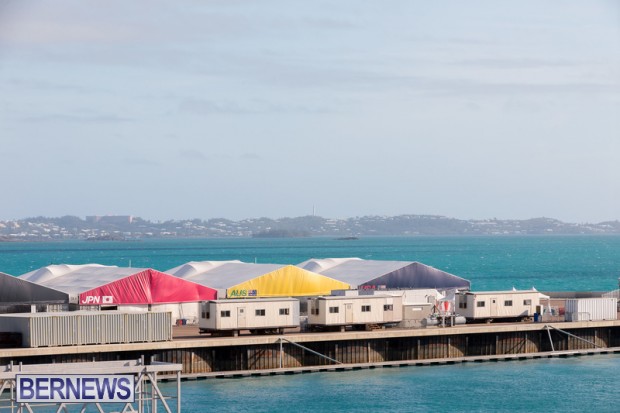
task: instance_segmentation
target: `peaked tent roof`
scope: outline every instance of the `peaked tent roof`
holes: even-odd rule
[[[77,271],[87,270],[97,268],[109,268],[111,267],[98,264],[71,265],[69,264],[61,264],[59,265],[51,265],[20,275],[19,278],[40,284],[43,284],[52,279]]]
[[[297,265],[297,266],[313,272],[321,273],[330,269],[334,267],[350,261],[363,261],[359,258],[326,258],[324,259],[311,259],[303,262]]]
[[[242,263],[241,261],[235,260],[229,261],[191,261],[171,269],[164,272],[182,278],[188,278],[196,276],[212,270],[223,265],[231,263]]]
[[[470,282],[462,278],[418,262],[396,261],[366,260],[355,258],[345,258],[343,259],[312,259],[299,264],[300,268],[318,270],[318,273],[339,279],[349,283],[354,287],[376,289],[382,288],[393,289],[410,289],[431,288],[440,290],[458,288],[470,288]]]
[[[253,291],[253,296],[262,297],[308,296],[323,295],[331,294],[331,290],[347,289],[351,288],[350,284],[322,275],[308,271],[292,265],[288,265],[268,273],[245,282],[231,287],[227,289],[227,297],[234,297],[235,292],[244,291]]]
[[[32,272],[19,276],[19,278],[28,280],[47,287],[52,288],[74,295],[78,295],[81,293],[137,273],[146,269],[124,267],[110,266],[95,264],[87,264],[85,265],[54,265],[42,268]]]
[[[204,271],[174,271],[185,266],[174,268],[165,272],[209,287],[223,290],[235,285],[276,270],[284,266],[280,264],[260,264],[246,263],[238,261],[224,261],[220,262],[214,261],[208,261],[201,263]],[[192,267],[198,268],[197,263],[192,261]]]
[[[80,304],[88,304],[92,297],[100,297],[108,304],[146,304],[191,302],[205,300],[212,300],[217,298],[217,291],[208,287],[151,269],[147,269],[132,275],[84,292],[80,294]]]
[[[205,268],[205,271],[188,271],[186,266],[180,266],[165,272],[220,290],[226,290],[227,297],[240,297],[247,296],[254,289],[252,296],[260,297],[285,296],[298,296],[326,294],[336,289],[349,289],[349,284],[290,265],[274,264],[263,264],[245,263],[237,261],[218,262],[208,261],[203,263],[189,262],[193,268]]]
[[[216,290],[151,269],[130,268],[92,264],[85,265],[72,265],[50,266],[19,276],[23,280],[34,281],[40,285],[67,293],[72,301],[77,299],[82,304],[142,304],[197,301],[216,298]],[[85,297],[100,297],[92,299],[88,301]],[[102,297],[106,297],[104,303]]]
[[[17,303],[26,304],[40,302],[60,302],[67,303],[69,298],[68,294],[13,276],[0,272],[0,303]]]

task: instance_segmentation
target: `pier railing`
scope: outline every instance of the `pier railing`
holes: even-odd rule
[[[283,369],[283,342],[286,342],[318,356],[322,358],[326,359],[336,364],[342,364],[341,362],[311,349],[307,347],[294,342],[287,339],[281,336],[279,339],[280,346],[279,367]]]
[[[40,408],[47,412],[54,405],[56,412],[69,412],[69,406],[77,404],[81,412],[86,411],[89,405],[93,405],[98,412],[103,413],[107,410],[118,411],[120,404],[123,412],[142,413],[146,412],[157,413],[158,405],[162,407],[166,413],[181,413],[181,373],[183,365],[174,363],[157,363],[153,365],[144,365],[143,358],[137,360],[128,360],[100,362],[65,363],[43,364],[11,364],[4,366],[0,366],[0,412],[5,411],[12,413],[34,412]],[[68,398],[64,401],[50,401],[43,403],[35,401],[31,402],[18,401],[18,375],[41,375],[59,380],[59,377],[69,375],[74,376],[115,375],[119,374],[133,375],[135,400],[111,403],[94,401],[74,400]],[[173,372],[176,377],[176,396],[164,395],[158,385],[158,373]],[[61,390],[55,391],[51,390],[51,395],[63,395]],[[38,389],[43,393],[50,391],[50,387]],[[83,399],[94,399],[95,397],[91,395]],[[176,401],[176,405],[171,402]],[[84,384],[84,393],[86,388]]]

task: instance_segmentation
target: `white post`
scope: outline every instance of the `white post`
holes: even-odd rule
[[[279,368],[282,369],[283,365],[283,345],[282,338],[279,339],[280,345],[279,364]]]
[[[180,413],[181,411],[181,375],[180,371],[177,371],[176,375],[177,377],[177,413]]]

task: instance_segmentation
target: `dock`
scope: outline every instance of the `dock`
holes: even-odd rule
[[[318,371],[340,371],[362,369],[498,361],[613,353],[620,353],[620,320],[544,323],[521,322],[517,323],[463,325],[450,327],[431,327],[416,329],[387,328],[378,330],[312,333],[289,331],[282,335],[258,335],[242,334],[237,337],[221,337],[201,336],[196,326],[175,326],[173,340],[141,343],[0,349],[0,365],[66,363],[121,360],[142,358],[148,363],[158,362],[177,363],[183,366],[181,374],[184,379],[260,376],[282,374],[297,374]]]
[[[248,370],[229,372],[219,372],[188,374],[183,376],[183,380],[222,379],[303,374],[322,372],[340,372],[377,369],[384,368],[418,367],[427,366],[450,365],[470,363],[497,362],[519,361],[554,358],[562,358],[611,354],[620,354],[620,347],[605,349],[581,350],[536,353],[488,356],[482,356],[447,358],[420,360],[406,360],[395,362],[359,363],[291,368],[266,369],[258,371],[254,370]],[[162,380],[173,380],[173,376],[161,376]]]

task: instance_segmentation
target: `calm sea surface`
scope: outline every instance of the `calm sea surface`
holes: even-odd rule
[[[311,258],[346,257],[385,260],[419,261],[470,280],[474,290],[528,289],[534,286],[541,291],[607,291],[617,288],[620,275],[620,237],[610,236],[546,237],[457,237],[367,238],[351,241],[341,241],[328,238],[286,239],[206,239],[109,242],[0,243],[0,272],[19,275],[50,264],[75,264],[94,263],[166,270],[189,261],[220,260],[240,260],[248,262],[295,264]],[[425,367],[412,367],[239,379],[217,379],[183,382],[183,410],[187,412],[220,411],[252,412],[327,411],[333,412],[378,411],[408,412],[417,411],[579,411],[620,412],[620,357],[612,355],[574,358]]]
[[[223,411],[236,412],[467,412],[475,411],[484,412],[618,412],[620,393],[618,378],[620,371],[620,356],[585,356],[575,358],[421,367],[410,367],[269,377],[265,378],[215,379],[182,383],[183,408],[185,412]],[[166,384],[169,392],[173,386]]]
[[[116,242],[95,242],[73,241],[49,243],[0,243],[0,271],[13,275],[19,275],[52,264],[75,264],[94,263],[141,268],[152,268],[163,271],[190,261],[219,260],[240,260],[246,262],[296,264],[311,258],[348,257],[383,260],[419,261],[470,280],[474,290],[528,289],[534,287],[547,291],[604,291],[617,288],[620,271],[620,236],[544,237],[457,237],[367,238],[345,241],[328,238],[278,239],[221,239],[155,240]]]

